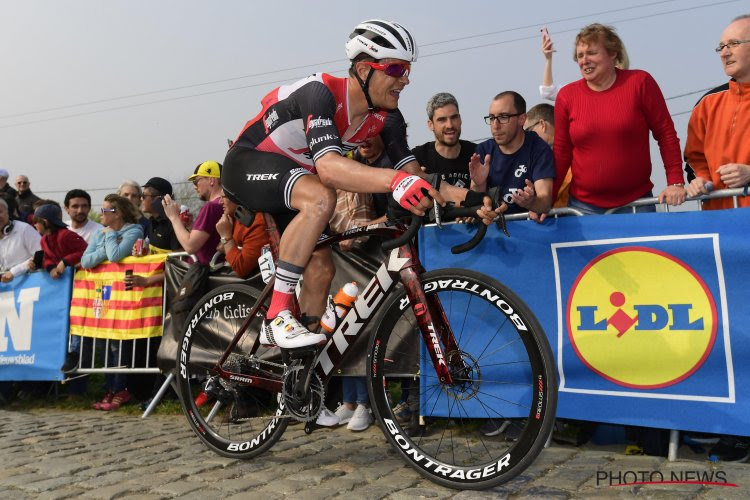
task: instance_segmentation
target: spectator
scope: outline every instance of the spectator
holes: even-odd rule
[[[251,272],[258,267],[258,261],[263,246],[268,243],[266,228],[262,214],[257,213],[251,225],[247,228],[235,219],[235,212],[238,206],[223,193],[221,199],[224,212],[216,226],[216,230],[220,237],[219,251],[225,254],[226,261],[240,278],[244,279],[250,276]]]
[[[205,202],[198,215],[190,232],[185,228],[179,216],[180,205],[173,200],[171,196],[165,195],[163,203],[166,216],[171,223],[178,240],[184,250],[190,254],[195,254],[199,262],[204,265],[208,265],[216,251],[220,238],[216,230],[216,225],[223,213],[223,208],[221,202],[222,187],[220,178],[221,174],[221,165],[214,161],[207,161],[198,165],[188,180],[192,182],[200,199]]]
[[[534,106],[528,110],[524,130],[535,132],[545,142],[552,148],[554,144],[554,106],[546,103],[542,103]],[[553,204],[553,208],[566,207],[568,202],[569,188],[570,180],[572,176],[570,169],[568,169],[556,198]]]
[[[88,244],[96,231],[102,228],[102,225],[88,218],[91,207],[91,197],[87,192],[81,189],[73,189],[66,194],[64,201],[64,206],[67,213],[70,218],[69,225],[70,230],[82,237]]]
[[[35,227],[41,236],[41,245],[42,253],[41,268],[47,271],[53,279],[59,278],[63,273],[66,267],[74,267],[78,265],[86,248],[86,242],[79,235],[68,229],[66,224],[62,220],[62,213],[60,207],[54,204],[44,204],[35,209],[33,218]],[[29,269],[33,270],[38,267],[38,261],[29,263]]]
[[[40,234],[31,226],[22,221],[10,221],[8,205],[4,199],[0,199],[0,281],[7,283],[27,272],[28,268],[28,263],[41,248],[40,243]]]
[[[351,153],[351,158],[359,162],[369,166],[383,168],[392,168],[392,163],[385,150],[385,146],[380,135],[366,139]],[[377,218],[374,222],[378,222],[385,221],[390,195],[383,193],[373,193],[372,196],[374,212]]]
[[[750,185],[750,102],[743,96],[750,91],[750,41],[750,15],[744,15],[733,20],[724,31],[717,51],[729,80],[727,90],[706,94],[692,112],[688,126],[688,135],[685,150],[685,158],[693,169],[696,176],[689,185],[687,192],[689,196],[707,194],[706,183],[712,181],[715,189],[734,188]],[[703,201],[704,209],[733,208],[733,201],[730,197]],[[740,207],[750,207],[750,197],[744,196],[737,199]]]
[[[173,188],[170,182],[165,179],[158,177],[152,177],[143,185],[143,192],[141,196],[141,209],[144,213],[149,214],[149,230],[146,234],[149,239],[150,251],[153,253],[165,253],[182,250],[182,249],[171,223],[165,214],[162,202],[165,195],[173,196]]]
[[[367,193],[352,193],[341,190],[337,190],[337,199],[336,208],[329,222],[329,227],[335,232],[340,233],[352,228],[369,224],[375,220],[375,215],[373,199],[371,194]],[[359,247],[366,242],[368,237],[360,237],[360,238],[344,240],[339,243],[339,248],[343,251],[351,251],[355,246]]]
[[[541,97],[555,102],[559,88],[553,83],[552,66],[552,58],[553,54],[556,50],[546,27],[542,28],[542,42],[541,47],[545,60],[542,83],[539,88]],[[620,69],[629,69],[629,59],[623,44],[620,59],[616,62],[615,66]]]
[[[137,223],[138,212],[128,199],[116,194],[109,194],[104,199],[101,210],[101,220],[104,227],[95,233],[82,258],[81,263],[82,267],[90,269],[107,260],[111,262],[117,262],[131,255],[133,246],[136,240],[143,237],[142,227]],[[102,400],[92,405],[95,409],[106,411],[117,410],[120,406],[129,402],[133,398],[128,388],[128,375],[118,374],[106,374],[104,387],[105,393]],[[108,366],[129,365],[131,361],[132,348],[131,341],[110,341],[108,345]]]
[[[97,231],[86,249],[81,260],[82,267],[90,269],[105,261],[117,262],[132,254],[132,248],[136,240],[143,237],[142,227],[137,223],[137,212],[129,200],[116,194],[110,194],[105,197],[101,210],[101,220],[104,227]]]
[[[10,197],[15,199],[18,193],[7,181],[10,176],[8,170],[0,168],[0,192]]]
[[[453,95],[444,92],[436,94],[429,99],[426,107],[428,118],[427,125],[434,134],[435,140],[413,148],[412,152],[419,163],[427,173],[436,173],[441,175],[442,180],[456,186],[466,188],[470,185],[469,162],[477,145],[470,141],[460,140],[462,122],[457,101]]]
[[[30,188],[30,182],[27,176],[23,175],[18,175],[16,179],[17,196],[16,198],[17,208],[20,220],[27,221],[30,215],[34,213],[33,203],[41,199],[33,193]]]
[[[657,84],[649,74],[641,70],[621,70],[616,67],[618,63],[623,64],[625,53],[623,43],[611,27],[593,23],[582,29],[576,37],[574,56],[583,78],[562,88],[557,96],[555,110],[556,133],[554,151],[557,176],[554,192],[558,192],[568,166],[572,172],[568,205],[588,214],[600,214],[632,202],[639,198],[652,196],[653,185],[650,180],[652,168],[649,151],[649,130],[658,141],[667,176],[667,187],[659,194],[659,202],[677,206],[685,201],[686,194],[683,182],[679,142],[663,96]],[[638,212],[654,212],[655,206],[637,207]],[[627,207],[616,212],[631,212]]]
[[[552,206],[552,188],[555,169],[550,148],[536,133],[523,130],[527,119],[525,99],[515,91],[505,91],[495,96],[490,105],[489,114],[485,119],[493,137],[477,145],[476,153],[471,157],[470,168],[473,190],[484,191],[488,188],[498,186],[502,187],[502,199],[508,206],[508,213],[532,211],[538,214],[546,214]]]
[[[150,229],[150,223],[148,218],[141,212],[139,208],[141,204],[142,192],[141,186],[137,182],[130,180],[125,180],[119,186],[116,194],[129,200],[135,209],[137,214],[137,220],[139,225],[141,225],[144,234],[148,234]]]

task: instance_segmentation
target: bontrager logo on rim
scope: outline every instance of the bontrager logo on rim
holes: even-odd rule
[[[710,354],[714,344],[718,324],[716,304],[710,291],[699,275],[685,263],[666,252],[646,247],[622,247],[604,253],[594,259],[581,271],[571,289],[567,306],[566,318],[569,339],[579,359],[595,373],[618,385],[641,389],[654,389],[677,384],[697,371]]]

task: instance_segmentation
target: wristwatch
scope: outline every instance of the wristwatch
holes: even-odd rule
[[[221,237],[220,239],[220,243],[223,247],[227,242],[228,244],[229,239]]]

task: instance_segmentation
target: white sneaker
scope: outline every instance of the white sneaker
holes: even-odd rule
[[[315,345],[321,343],[325,343],[327,339],[325,335],[312,333],[302,326],[289,310],[283,310],[273,319],[269,321],[264,321],[261,329],[260,340],[261,344],[269,346],[275,346],[288,349],[304,347]]]
[[[354,414],[356,410],[351,410],[346,407],[346,405],[342,404],[336,409],[335,414],[339,419],[339,424],[343,425],[349,422]]]
[[[328,409],[324,407],[318,417],[316,421],[317,425],[325,427],[331,427],[339,425],[340,423],[339,417]]]
[[[373,422],[373,418],[370,412],[370,410],[363,405],[358,405],[351,418],[346,428],[352,431],[363,431],[367,429]]]

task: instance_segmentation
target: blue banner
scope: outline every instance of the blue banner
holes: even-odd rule
[[[750,436],[750,368],[741,361],[750,359],[750,314],[747,289],[750,275],[747,256],[750,252],[750,212],[740,209],[722,211],[569,217],[547,220],[543,225],[523,220],[509,223],[510,239],[491,227],[484,241],[472,252],[452,256],[449,248],[470,238],[466,225],[424,228],[420,237],[420,253],[425,268],[461,267],[480,271],[507,285],[525,301],[541,322],[556,358],[559,381],[558,416],[612,423]]]
[[[52,279],[47,272],[34,272],[15,279],[9,283],[0,283],[0,380],[28,381],[32,380],[41,381],[62,380],[63,376],[60,370],[65,358],[68,335],[68,314],[71,296],[72,276],[70,268],[66,268],[64,274],[58,279]]]

